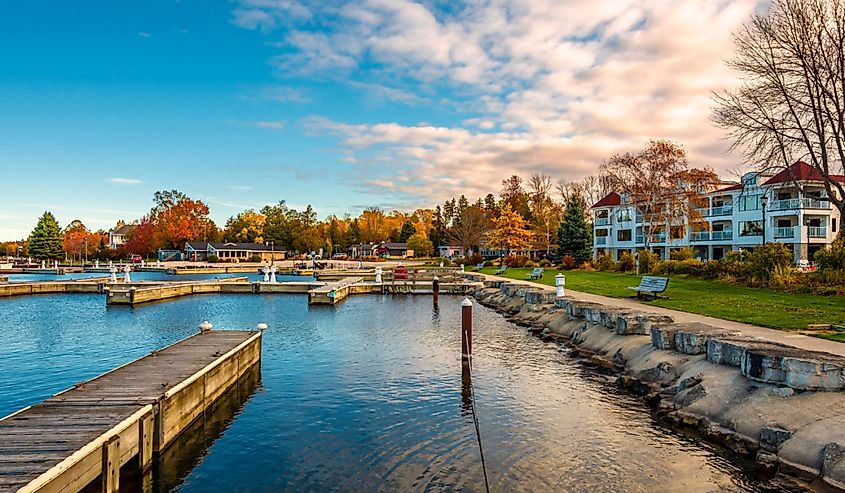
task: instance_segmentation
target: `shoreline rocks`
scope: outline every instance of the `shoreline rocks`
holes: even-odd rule
[[[678,425],[695,427],[706,438],[720,443],[757,461],[762,467],[807,480],[820,480],[830,486],[845,490],[845,412],[845,358],[826,353],[809,351],[701,323],[676,323],[671,317],[642,310],[634,310],[567,298],[555,298],[552,291],[502,280],[488,281],[473,294],[479,302],[504,314],[543,339],[567,344],[589,364],[603,367],[620,373],[619,383],[637,392],[665,419]]]

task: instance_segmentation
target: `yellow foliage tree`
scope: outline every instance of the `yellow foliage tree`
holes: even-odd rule
[[[494,249],[505,250],[510,253],[524,251],[530,247],[533,237],[533,233],[527,229],[527,223],[523,217],[512,209],[510,204],[505,202],[500,212],[499,216],[493,219],[493,228],[488,235],[487,240],[487,247]]]

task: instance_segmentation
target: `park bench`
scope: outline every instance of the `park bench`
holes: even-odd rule
[[[668,287],[669,278],[667,277],[643,276],[639,285],[635,287],[629,287],[627,288],[637,292],[637,297],[640,298],[643,293],[650,295],[655,299],[657,299],[659,293],[663,293]]]
[[[476,263],[475,269],[476,267],[476,271],[480,271],[484,266],[484,263],[482,262],[477,264]]]
[[[541,279],[543,276],[544,272],[543,268],[538,267],[533,269],[529,276],[529,279],[534,280]]]
[[[507,266],[503,264],[496,272],[495,270],[495,275],[500,275],[505,274],[507,270]]]

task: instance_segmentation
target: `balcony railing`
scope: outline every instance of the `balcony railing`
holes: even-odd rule
[[[826,238],[827,234],[827,228],[824,226],[820,227],[808,227],[808,234],[810,238]]]
[[[637,235],[636,238],[636,243],[639,244],[643,244],[645,243],[645,239],[643,235]]]
[[[607,243],[607,238],[609,237],[603,236],[605,237],[600,236],[596,236],[595,239],[596,245],[606,245]]]
[[[786,199],[774,201],[770,204],[769,209],[773,211],[784,210],[793,210],[801,208],[826,209],[830,209],[830,202],[826,200],[822,200],[814,198],[792,198],[790,199]]]
[[[711,235],[712,240],[716,241],[725,240],[732,240],[732,231],[730,230],[722,231],[713,231]]]
[[[733,204],[726,204],[728,205],[716,206],[711,208],[711,216],[722,216],[731,215],[733,212]]]
[[[610,225],[610,218],[596,218],[595,221],[595,225],[598,226],[603,226]]]
[[[822,200],[811,198],[802,198],[802,204],[804,208],[830,209],[832,203],[828,200]]]
[[[709,241],[710,239],[710,232],[708,231],[699,231],[697,232],[692,232],[692,238],[691,236],[692,241]]]
[[[774,234],[774,238],[782,239],[791,238],[795,238],[795,227],[776,227]]]
[[[710,214],[710,209],[706,207],[702,208],[695,208],[695,211],[702,217],[708,217]]]

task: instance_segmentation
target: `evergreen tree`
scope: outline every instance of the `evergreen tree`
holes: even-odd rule
[[[406,220],[403,224],[400,231],[399,236],[399,241],[404,243],[408,241],[408,239],[416,233],[416,229],[410,220]]]
[[[592,227],[587,223],[584,199],[573,193],[567,200],[567,205],[563,220],[558,229],[559,256],[571,255],[579,264],[592,259]]]
[[[28,255],[36,259],[42,260],[57,260],[63,258],[63,240],[61,230],[54,216],[49,212],[45,212],[39,219],[28,240]]]

